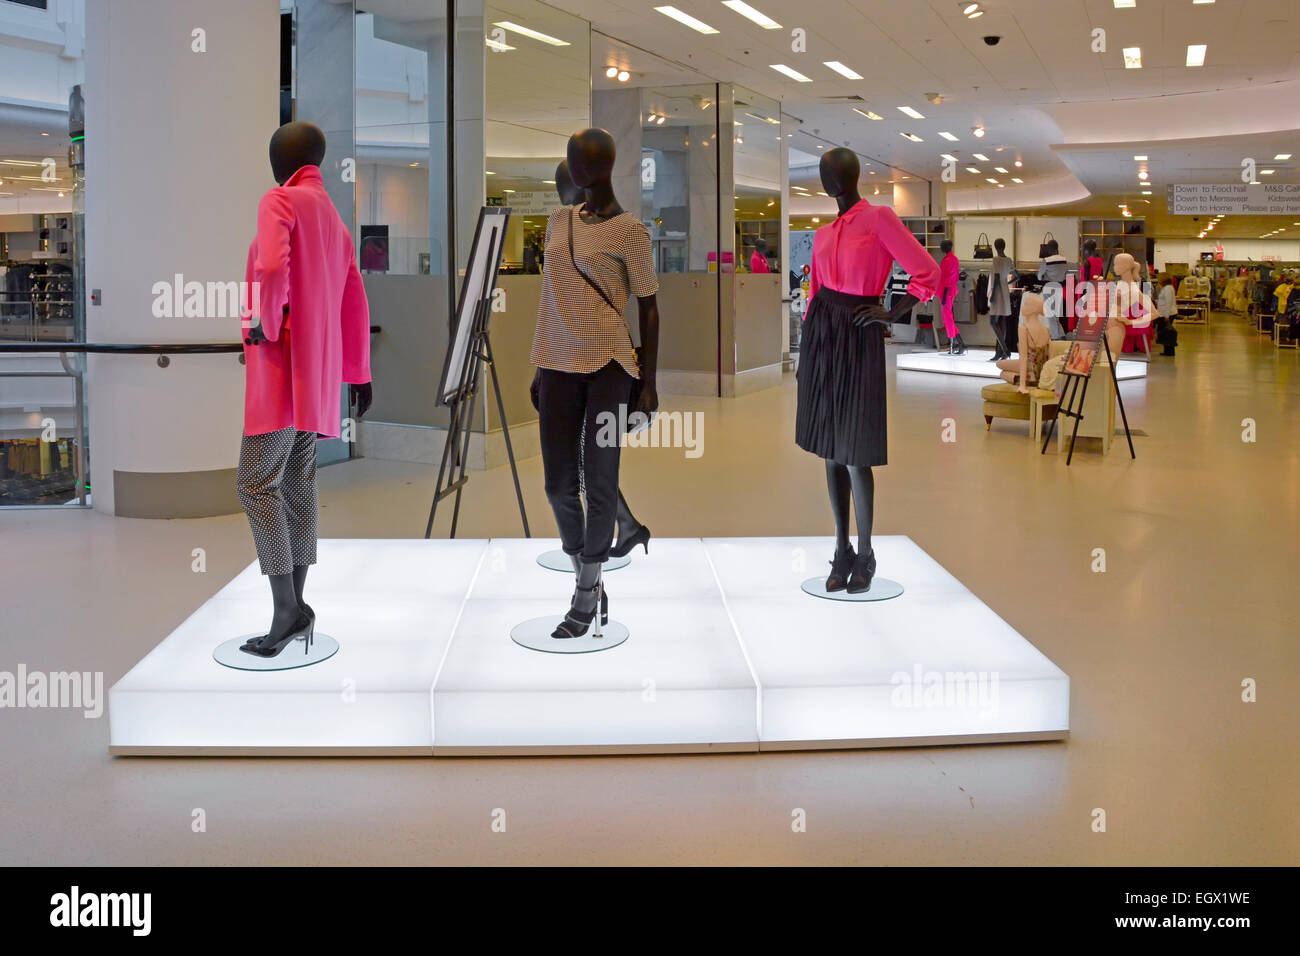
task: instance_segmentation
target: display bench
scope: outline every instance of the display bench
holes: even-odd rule
[[[606,576],[612,615],[631,632],[626,642],[601,653],[546,654],[512,643],[510,629],[523,620],[562,611],[571,591],[563,575],[539,566],[537,556],[557,542],[542,540],[323,540],[306,590],[322,632],[338,640],[339,652],[317,664],[273,672],[238,671],[215,662],[212,651],[230,637],[264,628],[270,605],[264,580],[253,563],[210,599],[111,688],[109,702],[111,752],[121,755],[491,755],[709,752],[900,746],[1063,739],[1068,733],[1069,679],[1063,672],[906,536],[875,538],[880,574],[903,584],[901,596],[872,602],[828,600],[801,592],[801,582],[823,572],[834,543],[825,538],[655,539],[655,551]]]

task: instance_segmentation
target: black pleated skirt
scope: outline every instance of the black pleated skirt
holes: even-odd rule
[[[887,432],[883,325],[874,322],[861,327],[853,325],[853,313],[862,306],[880,302],[879,297],[865,297],[822,288],[814,296],[805,319],[798,366],[795,440],[799,447],[817,456],[847,465],[870,467],[887,464]]]

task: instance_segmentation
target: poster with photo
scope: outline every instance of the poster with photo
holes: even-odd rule
[[[1090,376],[1108,323],[1109,301],[1105,284],[1099,283],[1091,295],[1086,295],[1081,303],[1082,311],[1074,332],[1075,338],[1069,348],[1062,372],[1067,375]]]

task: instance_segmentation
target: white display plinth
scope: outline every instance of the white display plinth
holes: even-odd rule
[[[690,752],[912,745],[1064,738],[1068,729],[1069,682],[1067,676],[905,536],[875,537],[879,574],[904,584],[903,595],[880,603],[815,600],[800,590],[800,582],[825,567],[835,545],[829,538],[656,539],[656,553],[610,579],[610,614],[629,628],[633,638],[600,654],[540,654],[513,643],[510,629],[531,618],[564,612],[572,583],[536,564],[536,555],[555,541],[324,540],[306,591],[322,629],[340,640],[340,653],[311,667],[265,673],[231,670],[212,660],[212,648],[231,635],[256,632],[270,619],[269,589],[254,563],[200,608],[112,688],[109,701],[111,750],[119,754],[513,754]]]
[[[896,356],[896,367],[901,370],[920,371],[999,380],[1001,372],[996,363],[990,360],[995,353],[992,349],[970,349],[964,355],[956,356],[944,352],[926,351],[898,352]],[[1119,359],[1116,369],[1117,377],[1120,381],[1145,378],[1147,374],[1147,362],[1129,359]],[[1013,354],[1012,359],[1019,357]]]

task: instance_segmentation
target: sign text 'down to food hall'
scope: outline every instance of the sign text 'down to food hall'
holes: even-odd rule
[[[1169,213],[1176,215],[1300,215],[1300,184],[1172,184],[1167,187],[1167,201]]]

